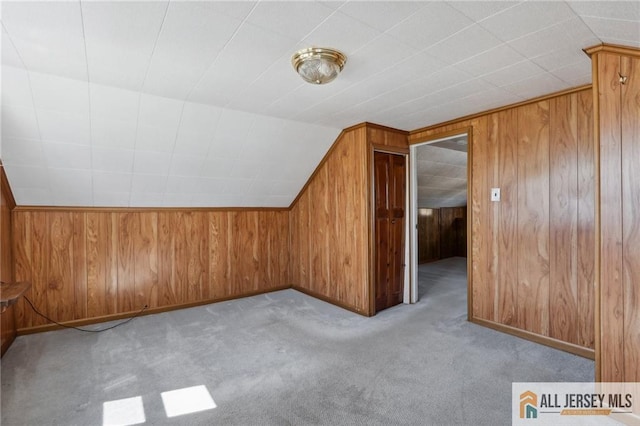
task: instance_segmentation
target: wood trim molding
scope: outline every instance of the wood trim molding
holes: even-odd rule
[[[473,126],[461,126],[461,127],[439,133],[417,138],[409,141],[409,145],[415,145],[446,138],[463,134],[463,133],[467,133],[468,137],[471,138],[473,130]],[[471,144],[471,140],[468,140],[468,145],[467,153],[469,154]]]
[[[595,252],[594,273],[594,325],[595,329],[594,334],[595,362],[595,382],[601,381],[601,295],[600,291],[601,285],[600,273],[601,269],[601,254],[600,250],[601,240],[600,196],[601,189],[600,184],[600,120],[598,70],[598,55],[591,56],[592,64],[592,71],[593,87],[592,91],[593,99],[593,132],[594,154],[594,204],[595,208],[594,217],[594,248]]]
[[[602,43],[582,50],[592,58],[594,54],[604,52],[623,55],[627,56],[631,56],[640,57],[640,48],[638,48],[614,44]],[[596,75],[593,73],[593,80],[595,84],[596,79]]]
[[[465,116],[444,122],[431,125],[411,131],[409,133],[409,144],[412,144],[411,137],[417,134],[442,127],[456,124],[487,115],[519,107],[562,96],[593,88],[591,84],[587,84],[585,85],[576,87],[540,96],[535,98],[504,106]]]
[[[330,298],[323,295],[314,291],[301,287],[297,285],[291,285],[293,286],[287,287],[305,294],[333,305],[350,311],[359,315],[370,317],[371,313],[359,311],[356,307],[341,302]]]
[[[148,309],[136,316],[142,316],[205,305],[215,303],[247,297],[278,291],[290,289],[289,285],[275,287],[267,290],[262,290],[252,291],[232,296],[203,300],[195,302],[186,303]],[[99,323],[116,320],[130,318],[138,314],[138,311],[127,312],[78,320],[60,322],[62,324],[75,327]],[[54,330],[63,329],[64,327],[54,324],[48,324],[39,326],[17,329],[18,335],[25,335]]]
[[[470,322],[508,334],[509,334],[537,343],[590,359],[594,359],[594,350],[556,339],[505,325],[482,319],[475,318],[471,318]]]
[[[78,207],[72,206],[68,207],[60,206],[17,206],[12,210],[20,212],[33,212],[46,211],[69,212],[119,212],[123,213],[132,212],[178,212],[182,211],[195,212],[210,212],[251,211],[289,211],[290,207]]]
[[[0,186],[6,197],[7,205],[8,203],[9,210],[14,210],[16,207],[16,203],[11,189],[9,183],[4,167],[4,166],[0,160]]]
[[[408,147],[399,147],[377,144],[372,144],[370,145],[373,150],[374,151],[379,152],[383,152],[393,154],[409,155],[410,151]]]
[[[409,135],[410,132],[408,131],[398,129],[370,122],[365,122],[358,126],[364,125],[368,128],[372,128],[379,129],[385,131],[396,133],[404,135]]]

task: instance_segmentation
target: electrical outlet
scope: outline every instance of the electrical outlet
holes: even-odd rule
[[[491,193],[491,201],[497,202],[500,201],[500,188],[492,188]]]

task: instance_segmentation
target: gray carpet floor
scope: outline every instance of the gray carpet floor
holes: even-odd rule
[[[137,318],[127,325],[103,333],[93,334],[65,330],[18,337],[1,361],[1,425],[102,425],[105,403],[140,396],[146,424],[194,424],[281,425],[332,424],[359,425],[426,424],[508,425],[511,421],[511,382],[516,381],[593,381],[594,362],[466,322],[466,259],[452,258],[419,267],[421,301],[413,305],[399,305],[368,319],[292,290],[287,290],[243,299]],[[218,407],[168,419],[160,393],[200,385],[204,385]]]

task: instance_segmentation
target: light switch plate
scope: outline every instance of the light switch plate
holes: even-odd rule
[[[500,201],[500,188],[492,188],[491,191],[491,201]]]

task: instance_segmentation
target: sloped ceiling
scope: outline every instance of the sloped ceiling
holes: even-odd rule
[[[2,158],[18,205],[119,206],[288,206],[343,127],[367,121],[409,130],[590,82],[590,61],[581,49],[603,42],[640,46],[640,2],[311,2],[216,2],[157,1],[153,2],[2,2]],[[292,70],[289,59],[296,50],[313,45],[338,48],[348,55],[347,67],[335,82],[325,86],[306,85]]]
[[[467,137],[463,136],[429,144],[421,145],[416,148],[417,184],[418,207],[438,208],[443,207],[458,207],[467,205]]]

